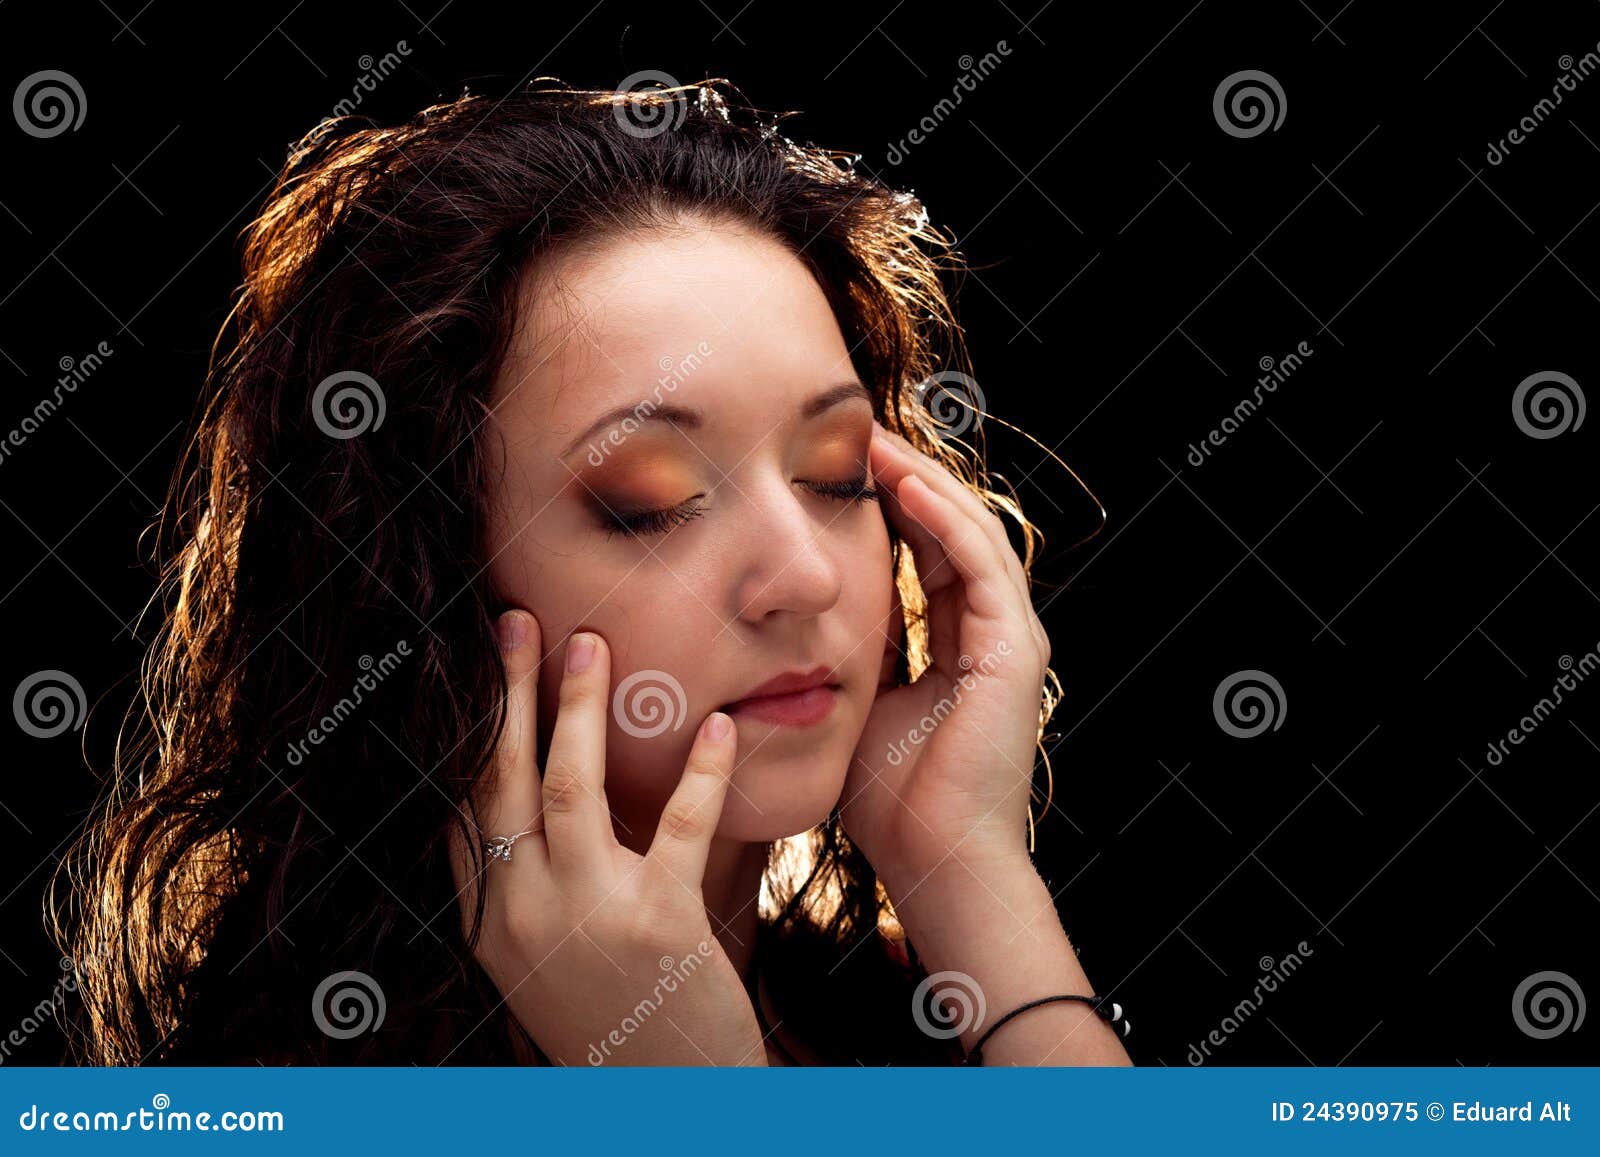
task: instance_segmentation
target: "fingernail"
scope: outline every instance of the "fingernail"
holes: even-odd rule
[[[712,741],[719,741],[727,735],[731,727],[732,722],[729,716],[720,712],[713,712],[705,721],[702,726],[702,733],[705,738]]]
[[[587,633],[574,634],[568,645],[567,658],[567,672],[576,674],[585,671],[591,664],[595,649],[595,637]]]
[[[513,650],[525,643],[527,636],[527,623],[524,616],[516,612],[506,612],[499,617],[496,623],[496,634],[501,649],[508,651]]]

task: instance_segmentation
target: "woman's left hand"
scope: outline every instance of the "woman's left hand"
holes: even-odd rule
[[[1026,576],[999,518],[945,467],[875,422],[870,454],[872,468],[886,513],[910,547],[927,600],[931,663],[913,685],[882,685],[853,758],[845,786],[841,814],[846,833],[886,880],[910,888],[952,855],[967,863],[1027,860],[1026,825],[1049,640],[1031,605]]]

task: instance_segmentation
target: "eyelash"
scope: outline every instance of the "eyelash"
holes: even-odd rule
[[[686,504],[661,510],[632,513],[605,512],[602,528],[609,536],[625,534],[640,537],[665,533],[703,514],[705,508]],[[841,482],[808,482],[800,483],[821,497],[854,503],[878,500],[878,492],[869,482],[865,475],[857,479]]]

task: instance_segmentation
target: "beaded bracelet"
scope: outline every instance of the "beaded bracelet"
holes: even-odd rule
[[[1119,1025],[1122,1036],[1127,1037],[1131,1027],[1130,1022],[1123,1018],[1123,1011],[1120,1004],[1106,1000],[1103,996],[1089,996],[1074,994],[1064,994],[1041,998],[1025,1003],[1012,1010],[993,1023],[967,1054],[960,1064],[967,1065],[980,1065],[982,1061],[982,1047],[998,1028],[1017,1015],[1034,1007],[1054,1001],[1080,1001],[1089,1005],[1101,1017],[1114,1027]]]

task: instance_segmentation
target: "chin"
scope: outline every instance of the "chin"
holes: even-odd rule
[[[738,768],[726,798],[717,832],[719,837],[747,842],[766,842],[804,833],[826,820],[841,794],[848,769],[849,753],[816,748],[791,755],[768,757],[764,751]]]

